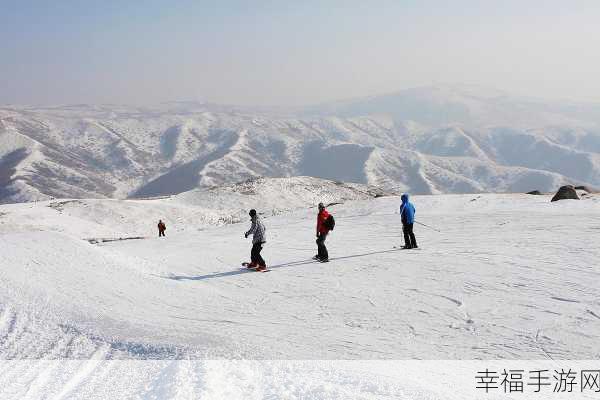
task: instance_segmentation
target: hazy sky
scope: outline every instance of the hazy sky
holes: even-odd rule
[[[68,0],[52,1],[0,0],[0,104],[119,103],[140,104],[172,100],[203,100],[221,103],[265,105],[269,104],[296,105],[396,91],[403,88],[441,83],[463,83],[483,85],[536,97],[600,101],[600,1],[557,0],[351,1],[282,0],[278,1],[90,1]]]

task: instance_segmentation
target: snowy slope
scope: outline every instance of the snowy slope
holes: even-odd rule
[[[10,233],[36,231],[50,231],[65,234],[78,239],[103,240],[146,238],[154,235],[159,218],[166,222],[169,232],[188,232],[247,220],[249,210],[260,205],[259,214],[271,216],[301,209],[314,208],[320,202],[327,204],[344,202],[350,200],[364,200],[395,193],[358,184],[336,182],[308,177],[254,179],[231,185],[187,192],[178,195],[144,200],[82,199],[68,199],[44,201],[33,203],[4,205],[0,220],[0,233]]]
[[[176,194],[200,187],[218,186],[260,176],[281,177],[305,175],[374,185],[420,193],[515,192],[538,190],[550,192],[563,183],[579,183],[600,187],[600,116],[595,105],[539,102],[467,87],[416,88],[389,95],[282,112],[200,104],[165,104],[152,108],[113,106],[65,106],[52,108],[0,107],[0,202],[6,203],[54,198],[136,198]]]
[[[397,197],[377,197],[362,186],[343,186],[307,178],[288,180],[262,180],[152,200],[107,200],[55,201],[0,206],[0,358],[0,377],[0,397],[11,399],[66,398],[206,398],[210,399],[313,398],[415,399],[466,398],[440,382],[423,384],[422,376],[394,362],[259,361],[263,360],[368,359],[598,359],[600,308],[596,286],[600,254],[594,242],[600,228],[600,199],[596,196],[550,203],[549,197],[506,194],[416,196],[417,220],[440,230],[415,227],[421,250],[404,251],[393,248],[401,242]],[[241,217],[250,206],[264,212],[268,242],[263,253],[272,271],[264,274],[239,269],[239,263],[248,258],[250,242],[242,237],[249,224]],[[332,262],[322,265],[309,260],[315,251],[314,236],[315,198],[326,197],[339,204],[329,207],[336,217],[336,228],[328,240]],[[153,237],[158,214],[170,216],[166,238]],[[139,236],[146,238],[93,243],[84,239]],[[438,363],[416,365],[416,369],[440,368]],[[258,361],[206,361],[220,358]],[[464,365],[469,378],[476,367]],[[175,358],[196,360],[171,363]]]
[[[339,225],[330,240],[333,262],[325,266],[309,262],[314,250],[314,208],[266,218],[269,240],[264,254],[274,272],[267,274],[246,273],[237,267],[247,257],[249,243],[242,238],[246,223],[169,233],[168,239],[149,238],[93,245],[72,235],[49,231],[41,221],[37,228],[13,226],[19,214],[29,215],[31,205],[3,207],[2,225],[4,232],[0,243],[5,321],[30,320],[33,312],[42,312],[51,338],[64,332],[80,334],[89,339],[88,357],[104,345],[107,357],[115,348],[135,357],[123,343],[145,345],[157,353],[165,346],[167,356],[179,352],[204,356],[266,358],[366,358],[543,357],[546,351],[554,357],[597,357],[598,336],[593,335],[600,313],[595,292],[597,250],[593,243],[599,212],[597,198],[550,204],[545,196],[485,195],[416,197],[421,221],[436,225],[443,233],[418,228],[422,251],[395,251],[401,238],[396,214],[397,197],[358,201],[332,207]],[[9,331],[2,348],[6,357],[68,356],[72,348],[49,350],[40,344],[27,348],[14,322],[3,327]],[[47,333],[29,329],[22,328],[42,336]],[[231,340],[241,335],[246,341]]]

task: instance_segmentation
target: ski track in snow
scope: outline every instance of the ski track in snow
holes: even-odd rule
[[[412,398],[438,398],[432,391],[411,392],[410,385],[384,373],[359,371],[335,362],[279,361],[274,360],[347,359],[351,360],[432,359],[599,359],[600,302],[597,295],[600,252],[595,243],[600,213],[595,199],[549,203],[547,196],[489,195],[449,195],[414,197],[418,220],[440,229],[441,233],[416,225],[419,251],[393,249],[402,242],[396,198],[353,201],[331,207],[338,223],[327,241],[332,261],[327,264],[314,263],[314,209],[301,209],[264,218],[268,237],[263,254],[272,270],[268,275],[240,269],[240,262],[249,258],[250,241],[243,238],[247,223],[195,228],[195,219],[183,219],[168,226],[167,238],[159,239],[149,232],[146,239],[90,243],[85,238],[106,236],[112,223],[112,208],[118,216],[121,202],[113,201],[84,213],[59,213],[42,203],[3,206],[0,242],[0,335],[0,397],[4,399],[147,398],[339,398],[393,399]],[[153,222],[155,209],[164,210],[166,199],[150,201],[158,208],[144,207],[139,216]]]

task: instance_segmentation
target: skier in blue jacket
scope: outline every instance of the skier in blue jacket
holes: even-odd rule
[[[402,203],[400,207],[400,212],[403,230],[405,245],[403,248],[407,249],[418,248],[415,236],[413,232],[413,228],[415,219],[415,208],[411,202],[409,202],[409,198],[408,194],[403,194],[401,197]]]

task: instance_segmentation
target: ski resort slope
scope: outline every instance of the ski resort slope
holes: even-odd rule
[[[307,206],[263,216],[268,238],[263,253],[271,272],[261,273],[240,269],[240,263],[249,259],[250,240],[243,238],[250,222],[220,225],[192,216],[205,215],[181,198],[131,201],[102,200],[102,208],[72,202],[70,212],[49,207],[47,202],[0,206],[0,357],[0,398],[110,398],[110,386],[123,398],[363,398],[367,399],[458,398],[451,395],[440,397],[441,384],[420,388],[416,377],[408,377],[380,361],[369,364],[321,360],[469,359],[600,359],[600,300],[597,293],[600,253],[596,242],[600,231],[600,198],[594,197],[550,203],[548,196],[486,194],[419,196],[412,198],[417,210],[417,220],[440,231],[416,225],[419,250],[400,250],[394,247],[402,244],[398,197],[352,200],[328,208],[336,216],[336,228],[327,241],[332,262],[325,264],[313,262],[316,210]],[[179,209],[182,219],[168,223],[166,239],[147,235],[142,239],[89,243],[90,237],[124,237],[127,225],[115,226],[114,219],[124,209],[135,209],[154,236],[155,222],[167,210]]]

